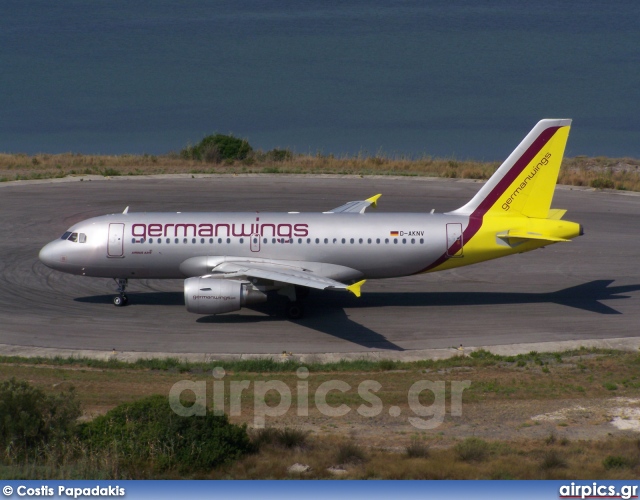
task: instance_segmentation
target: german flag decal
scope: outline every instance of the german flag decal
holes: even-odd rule
[[[391,237],[395,237],[399,236],[399,231],[391,231],[390,234]]]

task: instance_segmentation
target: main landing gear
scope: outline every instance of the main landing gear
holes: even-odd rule
[[[113,298],[113,302],[114,306],[119,307],[125,306],[128,302],[128,298],[125,293],[128,283],[128,279],[118,279],[114,278],[114,280],[118,286],[117,290],[119,294]]]
[[[304,315],[304,307],[301,301],[297,300],[287,304],[286,310],[286,314],[288,318],[296,320],[301,319]]]
[[[304,315],[304,306],[302,300],[309,295],[310,289],[306,287],[298,286],[294,286],[292,292],[288,289],[286,295],[290,300],[286,308],[286,313],[287,317],[294,320],[301,319]]]

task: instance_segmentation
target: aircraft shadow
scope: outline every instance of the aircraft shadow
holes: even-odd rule
[[[409,307],[490,305],[534,304],[553,303],[600,314],[623,314],[600,301],[632,298],[622,294],[640,291],[640,284],[610,287],[614,280],[596,280],[554,292],[542,293],[482,292],[462,292],[372,293],[368,294],[364,293],[360,299],[351,303],[348,307],[357,308],[400,306]]]
[[[302,320],[287,320],[298,325],[371,349],[382,350],[405,351],[402,347],[395,344],[379,333],[350,319],[344,309],[345,305],[338,302],[333,308],[324,306],[316,307],[317,301],[321,303],[324,294],[320,293],[307,300],[308,313]],[[283,311],[288,299],[275,295],[271,295],[266,303],[248,307],[248,309],[265,314],[265,316],[230,315],[210,316],[201,317],[196,320],[198,323],[227,324],[254,322],[275,321],[281,322],[285,319],[282,314],[274,314],[274,312]]]
[[[622,295],[640,290],[640,285],[610,286],[615,280],[597,280],[554,292],[542,293],[479,292],[401,292],[365,293],[358,299],[341,293],[312,291],[307,301],[307,314],[302,320],[294,321],[299,325],[367,348],[400,351],[405,350],[375,331],[351,320],[345,310],[385,307],[448,307],[478,305],[501,305],[553,303],[599,314],[611,315],[622,313],[600,301],[627,299],[631,295]],[[259,316],[232,314],[204,316],[197,319],[197,323],[224,324],[243,324],[275,321],[282,322],[284,315],[275,313],[283,310],[287,299],[273,294],[266,303],[248,307],[252,310],[264,314]],[[159,305],[184,306],[183,292],[128,293],[131,305]],[[92,303],[111,303],[114,294],[75,298],[77,302]]]
[[[337,301],[332,308],[322,307],[322,313],[318,314],[311,298],[308,305],[309,313],[304,319],[294,322],[300,325],[365,347],[380,350],[388,350],[403,351],[401,347],[389,341],[382,335],[364,326],[350,320],[343,308],[344,304]],[[254,316],[243,314],[231,314],[203,316],[197,319],[197,323],[224,324],[237,324],[260,323],[272,321],[280,322],[286,319],[283,313],[275,314],[283,310],[288,299],[273,294],[266,303],[249,307],[249,309],[265,314],[258,316]],[[182,292],[128,292],[129,307],[144,306],[184,306],[184,296]],[[78,302],[96,304],[111,304],[114,294],[74,298]],[[322,302],[321,294],[316,294],[315,298]],[[340,296],[344,299],[344,294],[335,294]]]

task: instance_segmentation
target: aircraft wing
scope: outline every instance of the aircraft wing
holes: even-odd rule
[[[265,279],[295,285],[324,290],[325,289],[340,289],[349,291],[358,297],[361,295],[360,289],[365,280],[363,280],[351,285],[347,285],[338,281],[319,275],[303,269],[274,264],[259,264],[252,262],[232,261],[234,262],[224,262],[215,267],[213,270],[214,275],[224,274],[224,279],[241,277]]]
[[[359,201],[351,201],[339,207],[332,209],[324,213],[363,213],[370,206],[377,207],[377,200],[381,197],[381,193],[374,196],[365,200]]]

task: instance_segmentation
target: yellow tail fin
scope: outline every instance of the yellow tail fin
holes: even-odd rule
[[[470,202],[452,213],[458,214],[480,216],[488,215],[521,216],[544,219],[548,218],[556,183],[568,136],[571,123],[570,119],[544,119],[537,124]]]

